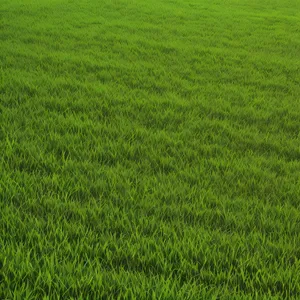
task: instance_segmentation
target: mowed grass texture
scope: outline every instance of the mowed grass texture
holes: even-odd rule
[[[300,299],[300,14],[300,2],[296,0],[161,1],[121,0],[84,1],[74,0],[1,0],[0,7],[0,175],[0,299]]]

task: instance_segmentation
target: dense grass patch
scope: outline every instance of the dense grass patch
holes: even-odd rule
[[[107,0],[100,1],[58,0],[1,0],[0,8],[0,299],[214,299],[300,299],[300,5],[298,0],[263,1],[251,0],[206,1],[202,0],[173,1]]]

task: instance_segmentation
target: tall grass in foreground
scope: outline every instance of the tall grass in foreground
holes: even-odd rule
[[[201,0],[174,1],[106,0],[100,1],[34,0],[1,0],[0,8],[0,299],[300,299],[300,28],[299,0],[264,1],[252,0],[207,1]]]

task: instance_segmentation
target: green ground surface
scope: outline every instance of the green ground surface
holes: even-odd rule
[[[300,299],[300,0],[159,1],[123,0],[82,1],[75,0],[0,0],[0,267],[0,299],[174,299]]]

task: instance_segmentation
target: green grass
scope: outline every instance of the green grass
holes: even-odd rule
[[[97,0],[1,0],[0,15],[0,299],[300,299],[300,0],[235,0],[221,1],[189,0],[185,1]]]

